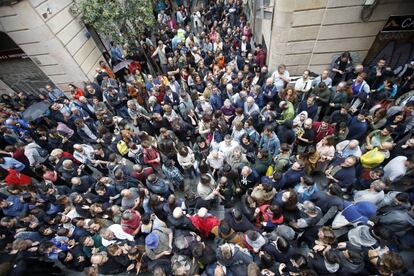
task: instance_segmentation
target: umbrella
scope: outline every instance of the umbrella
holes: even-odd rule
[[[50,103],[46,101],[42,101],[33,104],[26,109],[22,114],[22,118],[26,121],[33,121],[39,118],[47,115],[49,111]]]
[[[113,72],[116,73],[121,70],[128,66],[129,66],[130,63],[132,63],[132,60],[124,60],[117,64],[113,67]]]

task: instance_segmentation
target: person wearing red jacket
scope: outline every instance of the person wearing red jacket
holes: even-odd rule
[[[258,208],[259,212],[256,218],[256,224],[261,225],[266,230],[272,230],[275,228],[279,225],[283,223],[284,219],[284,217],[282,213],[282,209],[279,206],[275,205],[264,204]]]
[[[208,214],[208,210],[206,208],[202,207],[203,208],[200,208],[197,214],[189,217],[189,218],[193,225],[200,233],[202,237],[207,237],[211,234],[212,229],[220,224],[220,220],[216,217],[210,214]]]
[[[333,135],[334,131],[334,130],[333,126],[329,124],[329,120],[326,118],[322,118],[324,119],[320,122],[313,122],[312,127],[315,132],[315,136],[314,143],[316,144],[321,141],[324,137],[328,136]]]
[[[32,181],[31,177],[28,176],[14,169],[10,169],[8,170],[8,174],[5,178],[5,181],[7,186],[26,186],[31,185]]]

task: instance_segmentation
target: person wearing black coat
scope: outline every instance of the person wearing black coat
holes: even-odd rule
[[[173,92],[172,91],[171,89],[167,89],[166,91],[163,99],[164,105],[169,105],[173,107],[175,109],[179,106],[180,102],[180,100],[178,94]]]
[[[296,138],[295,132],[293,130],[293,121],[291,120],[286,120],[283,124],[277,127],[277,135],[279,139],[280,143],[280,144],[284,144],[291,145],[295,142]]]
[[[63,251],[58,254],[58,260],[66,267],[71,270],[82,272],[85,268],[91,265],[89,260],[88,259],[84,254],[81,245],[77,244],[72,248],[65,252]]]
[[[188,217],[184,215],[183,211],[180,207],[176,207],[174,210],[172,215],[168,216],[167,221],[168,228],[175,230],[186,230],[195,232],[197,231]]]
[[[247,219],[246,216],[243,215],[239,209],[235,208],[231,209],[230,209],[225,212],[225,219],[228,223],[232,229],[233,229],[237,232],[245,232],[249,230],[257,230],[257,229],[254,224]]]
[[[78,135],[82,140],[83,141],[89,143],[96,144],[99,137],[98,133],[95,127],[92,123],[84,121],[81,119],[76,119],[75,123],[76,127],[76,131]]]

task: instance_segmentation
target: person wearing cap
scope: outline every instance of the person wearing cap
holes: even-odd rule
[[[168,256],[172,253],[173,234],[171,230],[167,228],[161,228],[159,229],[154,229],[151,233],[146,236],[145,241],[145,252],[147,257],[151,260],[156,260],[164,256]]]

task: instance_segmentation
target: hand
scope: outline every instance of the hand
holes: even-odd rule
[[[75,240],[71,239],[68,241],[68,246],[69,244],[72,248],[75,244]]]
[[[313,248],[313,250],[317,252],[322,251],[325,249],[325,246],[321,245],[315,245]]]
[[[344,72],[341,70],[337,70],[338,73],[342,75]]]
[[[373,149],[373,146],[369,144],[367,144],[366,147],[367,150],[369,150]]]
[[[126,270],[128,271],[132,270],[135,266],[136,265],[132,263],[132,264],[129,265]]]
[[[335,107],[335,104],[333,103],[328,104],[332,107]]]
[[[78,256],[77,258],[78,262],[84,262],[85,260],[83,256]]]
[[[29,248],[28,251],[32,252],[36,252],[38,248],[36,247],[31,247],[33,248]]]
[[[346,243],[345,242],[341,242],[339,243],[338,244],[338,249],[345,249],[346,247]]]
[[[279,274],[285,274],[283,272],[286,267],[286,264],[284,263],[282,263],[279,265],[279,269],[278,267]]]

